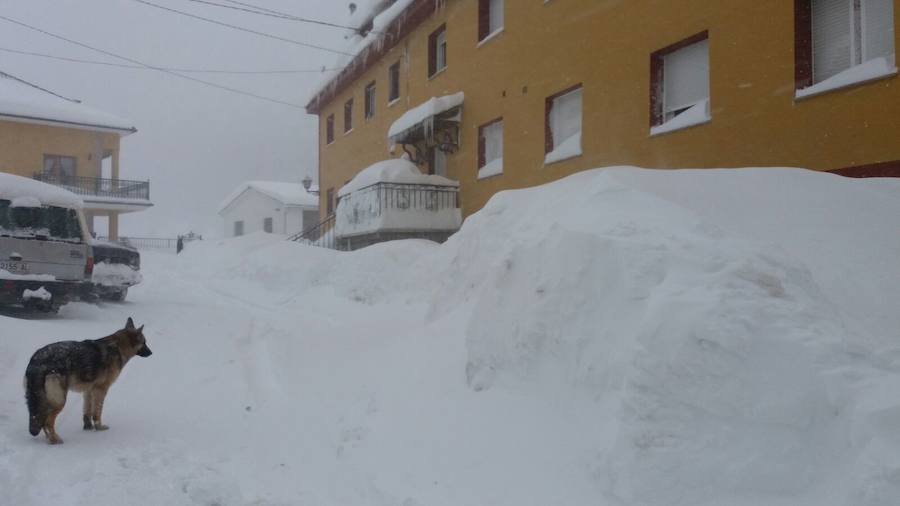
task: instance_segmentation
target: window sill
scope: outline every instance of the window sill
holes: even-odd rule
[[[476,48],[479,48],[496,38],[503,34],[505,27],[502,27],[487,35],[477,43]]]
[[[710,111],[709,99],[705,99],[686,110],[677,116],[662,124],[650,128],[650,137],[654,137],[663,135],[706,124],[712,122],[712,117]]]
[[[428,77],[429,81],[439,76],[447,70],[447,66],[444,66],[444,67],[438,70],[433,74]]]
[[[397,104],[400,100],[400,97],[397,98],[392,100],[387,103],[387,107],[392,107]]]
[[[846,70],[830,78],[803,89],[797,90],[795,94],[795,102],[836,91],[863,85],[869,83],[894,77],[899,73],[896,66],[889,63],[887,59],[882,57],[869,61]]]
[[[503,173],[503,165],[502,158],[497,159],[479,168],[476,180],[480,181],[495,177],[501,176]]]
[[[354,130],[352,127],[351,129],[344,132],[343,135],[346,136],[352,133]]]

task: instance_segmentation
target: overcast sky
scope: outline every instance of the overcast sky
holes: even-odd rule
[[[0,70],[133,121],[139,132],[123,139],[120,178],[151,181],[152,210],[122,216],[121,234],[136,236],[170,236],[192,229],[205,233],[220,233],[217,206],[239,182],[249,179],[268,179],[298,182],[307,174],[316,177],[316,119],[303,110],[237,95],[150,70],[126,69],[64,62],[0,51]],[[334,66],[336,55],[214,25],[143,5],[133,0],[0,0],[0,14],[75,40],[157,66],[244,70],[315,69]],[[185,0],[149,0],[158,4],[296,40],[340,49],[344,33],[338,29],[232,11]],[[224,75],[190,74],[195,77],[303,106],[321,73],[273,75]],[[44,53],[75,58],[110,61],[114,59],[0,20],[0,48]],[[349,0],[244,0],[250,3],[302,16],[340,23],[346,20]]]

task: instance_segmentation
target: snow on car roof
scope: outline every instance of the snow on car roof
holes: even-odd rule
[[[79,209],[84,205],[82,199],[75,194],[66,190],[52,185],[27,178],[10,174],[0,173],[0,199],[9,200],[28,198],[37,198],[43,205]]]
[[[220,213],[226,208],[243,193],[249,189],[253,189],[270,197],[286,205],[299,206],[318,207],[319,201],[319,197],[307,191],[302,184],[285,182],[269,181],[246,181],[238,186],[221,204],[219,208]]]
[[[91,130],[112,130],[125,135],[135,132],[136,129],[131,122],[108,113],[92,108],[77,101],[67,99],[0,71],[0,119],[45,124],[53,124]]]

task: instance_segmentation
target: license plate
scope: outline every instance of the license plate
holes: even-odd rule
[[[16,274],[21,275],[28,273],[28,266],[25,262],[20,262],[0,261],[0,270],[4,270],[12,274]]]

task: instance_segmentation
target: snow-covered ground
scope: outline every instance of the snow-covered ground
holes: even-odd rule
[[[694,171],[662,172],[612,169],[582,173],[540,188],[500,193],[443,246],[416,240],[384,244],[351,253],[332,252],[263,235],[193,244],[180,256],[143,252],[143,281],[122,305],[69,304],[54,319],[26,320],[0,316],[0,505],[93,505],[122,504],[456,506],[464,505],[845,506],[896,505],[900,492],[900,330],[900,181],[856,180],[798,170]],[[143,325],[153,357],[133,360],[110,392],[104,413],[111,430],[99,433],[81,431],[80,395],[73,393],[57,427],[66,444],[54,447],[28,435],[21,378],[31,352],[52,340],[98,338],[122,326],[129,315]]]

